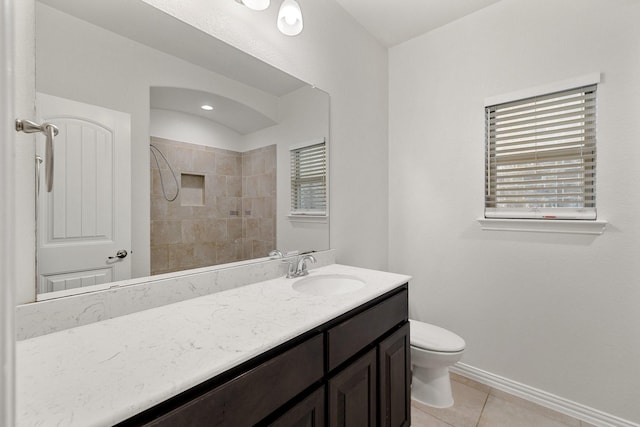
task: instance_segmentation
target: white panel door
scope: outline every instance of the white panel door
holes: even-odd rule
[[[38,246],[37,250],[38,294],[97,285],[130,278],[131,270],[131,247],[130,118],[129,114],[45,94],[39,92],[36,97],[36,107],[40,122],[54,123],[60,130],[54,141],[54,177],[52,193],[46,191],[44,166],[40,166],[37,232]],[[38,155],[44,158],[44,144],[39,140]],[[128,255],[123,258],[116,257],[116,253],[121,250],[127,251]]]

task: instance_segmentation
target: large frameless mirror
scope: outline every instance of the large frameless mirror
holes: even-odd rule
[[[319,216],[304,220],[291,219],[290,148],[310,141],[329,140],[329,95],[228,45],[138,0],[41,0],[36,2],[36,108],[39,119],[56,124],[60,131],[54,142],[55,159],[53,191],[47,192],[43,184],[44,173],[38,173],[37,218],[37,292],[39,300],[108,287],[110,282],[264,258],[272,249],[309,251],[329,249],[328,218]],[[43,170],[44,147],[38,147],[37,170]]]

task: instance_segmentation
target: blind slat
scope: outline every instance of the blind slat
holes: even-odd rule
[[[496,121],[492,120],[488,123],[490,130],[496,130],[499,128],[507,129],[537,123],[540,125],[546,124],[551,125],[555,121],[562,119],[573,118],[583,118],[587,121],[593,119],[595,112],[586,112],[585,110],[584,114],[578,114],[575,112],[568,112],[564,114],[558,114],[553,116],[541,117],[537,117],[533,116],[528,119],[515,122],[511,121],[511,122]]]
[[[565,96],[569,96],[574,94],[595,92],[597,85],[588,85],[590,86],[579,87],[561,91],[551,93],[518,100],[508,102],[489,107],[486,108],[503,108],[505,109],[519,106],[534,101],[541,103],[547,102],[547,101],[555,98],[559,98]]]
[[[498,182],[500,183],[493,182],[489,185],[493,188],[499,188],[506,191],[511,191],[519,189],[526,189],[543,190],[549,188],[571,188],[578,187],[585,188],[584,180],[579,177],[577,178],[567,178],[555,180],[550,179],[538,180],[527,180],[512,182]],[[590,188],[594,188],[592,184]]]
[[[491,131],[490,135],[497,137],[497,140],[500,140],[502,136],[516,133],[539,132],[539,130],[551,127],[555,127],[559,128],[570,125],[579,123],[584,127],[595,127],[595,115],[586,119],[584,117],[572,118],[568,120],[561,120],[554,122],[552,126],[535,123],[531,125],[522,126],[510,128],[509,129],[501,127],[499,131]]]
[[[594,145],[592,141],[596,134],[584,132],[582,134],[570,135],[564,135],[560,136],[529,139],[517,142],[494,145],[491,147],[491,151],[498,153],[520,152],[536,150],[547,150],[562,147],[574,146],[582,148]],[[583,138],[590,138],[586,140]]]
[[[505,189],[496,192],[495,196],[497,199],[504,198],[514,198],[539,197],[548,197],[578,195],[593,194],[594,186],[570,186],[568,187],[546,187],[538,188],[534,190],[529,188]]]
[[[517,154],[513,154],[506,156],[494,157],[494,164],[499,165],[506,165],[528,163],[546,162],[555,161],[560,165],[562,161],[585,159],[589,159],[595,162],[596,154],[591,149],[584,153],[583,150],[569,149],[558,149],[560,150],[544,151],[538,151],[533,157],[531,153]]]
[[[587,124],[581,124],[580,126],[548,127],[544,126],[540,127],[536,127],[526,131],[519,130],[504,132],[495,135],[495,143],[498,145],[503,145],[512,141],[517,142],[515,141],[534,136],[559,135],[568,134],[566,135],[579,134],[585,132],[590,132],[595,133],[595,123],[591,123]]]
[[[533,103],[517,109],[494,109],[489,111],[489,117],[492,122],[501,121],[517,121],[523,118],[556,115],[556,113],[567,113],[573,110],[577,114],[582,114],[586,111],[590,111],[595,110],[596,103],[594,98],[579,97],[570,99],[562,100],[544,105]]]
[[[516,114],[510,111],[495,111],[490,114],[490,123],[495,124],[501,123],[504,126],[514,126],[534,118],[540,121],[565,117],[569,115],[580,116],[587,116],[591,114],[595,111],[595,102],[585,102],[583,103],[567,103],[546,109],[534,108],[530,108]]]
[[[595,93],[589,93],[571,97],[563,97],[559,99],[553,98],[547,102],[540,102],[534,103],[530,102],[507,108],[498,108],[490,109],[490,118],[498,117],[502,115],[517,114],[534,110],[543,111],[548,110],[548,107],[563,105],[567,105],[569,103],[581,103],[587,107],[595,106]]]

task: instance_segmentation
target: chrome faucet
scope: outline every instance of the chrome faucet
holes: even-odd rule
[[[296,259],[289,260],[289,265],[288,272],[286,278],[294,278],[308,275],[309,274],[306,262],[310,261],[315,264],[316,260],[313,255],[304,255]]]
[[[306,260],[307,262],[307,260],[313,262],[311,263],[316,263],[316,258],[312,255],[303,255],[299,260],[297,264],[297,268],[296,272],[297,276],[305,276],[309,274],[307,268]]]
[[[280,259],[284,258],[284,254],[279,250],[275,249],[271,251],[270,251],[268,255],[271,259]]]

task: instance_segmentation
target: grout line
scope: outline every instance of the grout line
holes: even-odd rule
[[[412,406],[412,408],[414,408],[425,414],[442,422],[452,427],[456,427],[445,421],[440,418],[434,414],[428,412],[421,409],[420,407]]]
[[[411,406],[412,410],[417,410],[426,415],[432,418],[434,418],[447,425],[447,426],[454,427],[458,427],[448,422],[433,414],[423,410],[419,407],[412,405]]]
[[[490,395],[490,391],[486,393],[486,395],[480,414],[476,423],[476,427],[479,427],[480,421],[481,420],[485,409]]]

